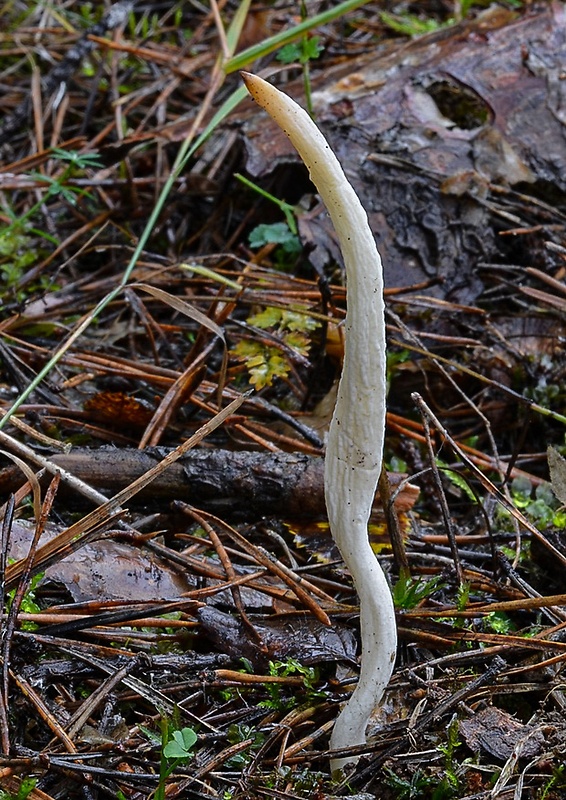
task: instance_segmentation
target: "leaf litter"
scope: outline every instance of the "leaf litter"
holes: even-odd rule
[[[324,544],[324,513],[312,511],[320,483],[292,484],[302,462],[319,475],[334,383],[340,368],[344,291],[335,242],[296,158],[249,103],[234,112],[178,175],[172,161],[193,129],[201,131],[239,81],[216,66],[223,34],[205,8],[174,3],[164,9],[117,3],[109,12],[29,9],[16,1],[3,10],[0,188],[1,351],[0,400],[3,417],[58,348],[66,347],[56,368],[32,391],[1,431],[3,448],[27,464],[25,475],[2,459],[4,608],[0,705],[0,787],[10,797],[151,797],[165,773],[168,797],[285,797],[562,798],[564,791],[564,525],[564,327],[565,263],[561,86],[564,4],[473,11],[457,25],[422,3],[438,30],[409,43],[400,33],[415,29],[408,10],[401,26],[370,3],[349,13],[347,30],[325,21],[310,57],[315,112],[359,188],[387,257],[390,361],[387,455],[400,522],[376,499],[373,522],[374,546],[395,590],[401,647],[383,711],[348,785],[332,782],[328,772],[328,734],[357,677],[357,602],[342,563]],[[228,48],[239,30],[244,49],[297,24],[286,8],[243,6],[225,41]],[[166,210],[157,218],[128,282],[81,335],[66,345],[70,333],[118,285],[166,178],[173,179]],[[303,251],[285,249],[273,234],[285,215],[234,177],[242,169],[294,210]],[[302,67],[288,67],[279,77],[300,98],[304,87]],[[40,45],[51,59],[28,70],[22,59]],[[176,448],[193,436],[199,443],[164,470]],[[218,428],[209,423],[232,401],[233,410]],[[188,470],[192,452],[209,463]],[[284,486],[295,501],[277,501]],[[8,555],[26,530],[26,545]]]

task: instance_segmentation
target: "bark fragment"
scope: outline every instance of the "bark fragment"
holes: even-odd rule
[[[393,50],[341,68],[340,74],[319,79],[313,97],[316,119],[343,165],[366,209],[383,258],[387,286],[405,287],[427,281],[437,284],[427,291],[460,302],[471,302],[483,289],[476,269],[481,262],[505,258],[519,264],[553,265],[553,257],[539,246],[554,234],[546,225],[565,222],[557,208],[566,201],[566,87],[560,77],[566,68],[566,14],[563,3],[548,3],[539,13],[528,12],[516,19],[498,9]],[[256,113],[245,125],[248,170],[255,178],[273,171],[274,167],[298,163],[290,147],[264,116]],[[318,253],[316,226],[325,226],[324,216],[315,211],[304,218],[302,232],[316,248],[310,259],[321,269],[329,257],[328,247]],[[520,237],[500,237],[502,229],[531,228],[541,225],[540,231],[525,230]],[[326,228],[322,240],[333,236]]]
[[[324,462],[323,458],[297,453],[267,453],[203,449],[191,451],[172,465],[147,488],[139,494],[139,502],[152,503],[180,500],[228,518],[236,517],[250,519],[268,515],[282,514],[288,517],[310,518],[326,515],[323,488]],[[68,454],[56,454],[49,460],[110,496],[128,485],[161,460],[168,452],[166,448],[148,448],[142,451],[133,449],[104,447],[96,449],[77,449]],[[18,469],[10,466],[0,471],[0,493],[9,492],[22,483],[22,474]],[[418,494],[416,487],[408,485],[398,497],[396,507],[405,510],[413,505]],[[393,474],[390,478],[394,486],[399,484],[401,476]]]

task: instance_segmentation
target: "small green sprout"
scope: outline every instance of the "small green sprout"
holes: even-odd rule
[[[527,478],[520,476],[513,480],[510,488],[514,505],[530,520],[536,525],[543,528],[551,526],[561,529],[566,528],[566,512],[560,505],[553,492],[550,484],[542,483],[533,488],[532,484]],[[499,513],[503,518],[507,517],[507,512],[500,509]]]
[[[185,760],[192,756],[191,750],[198,739],[197,735],[192,728],[185,727],[172,732],[172,737],[163,748],[163,754],[166,758],[181,761]]]
[[[198,739],[196,732],[191,728],[185,727],[172,729],[169,721],[164,717],[162,722],[160,772],[158,785],[153,800],[165,800],[167,780],[177,767],[193,756],[192,750]]]
[[[239,173],[235,173],[234,177],[246,186],[258,194],[276,205],[282,211],[289,230],[292,234],[296,236],[298,231],[295,214],[295,207],[292,205],[278,198],[256,184],[246,177]],[[260,246],[275,241],[272,239],[265,239]],[[257,228],[266,228],[270,229],[275,226],[270,225],[260,226]]]
[[[297,62],[304,64],[311,60],[318,58],[324,49],[320,42],[320,37],[314,36],[312,37],[305,37],[298,43],[291,43],[283,47],[277,55],[277,60],[285,64],[289,64],[293,62]]]
[[[285,661],[269,662],[269,675],[276,677],[302,676],[307,699],[312,699],[323,697],[324,693],[316,689],[315,685],[318,680],[318,673],[315,668],[305,666],[295,659],[290,658]],[[299,705],[299,698],[294,694],[290,697],[282,697],[282,684],[266,682],[264,687],[270,698],[257,704],[261,707],[281,711],[286,711]]]
[[[487,631],[491,631],[497,634],[506,635],[516,630],[516,626],[510,618],[505,612],[489,612],[483,619],[483,628]]]
[[[477,502],[477,497],[471,488],[467,480],[458,472],[448,466],[448,464],[437,457],[435,460],[438,467],[453,485],[458,489],[473,503]]]
[[[262,223],[256,226],[250,233],[248,239],[250,247],[258,249],[269,244],[277,245],[275,252],[276,263],[282,269],[288,268],[296,259],[302,250],[302,246],[298,234],[298,229],[296,219],[296,211],[294,206],[276,197],[241,174],[236,172],[235,177],[242,183],[253,191],[276,205],[284,215],[286,222]]]
[[[34,614],[40,613],[41,609],[37,602],[36,593],[36,589],[43,579],[45,574],[43,571],[31,577],[28,587],[21,601],[18,611],[23,613]],[[32,622],[23,622],[21,625],[22,630],[33,631],[37,629],[38,625]],[[9,610],[16,596],[16,588],[8,593],[7,606]]]
[[[67,163],[61,174],[55,178],[36,172],[31,172],[27,175],[39,183],[47,184],[47,189],[40,200],[31,206],[25,213],[17,216],[12,208],[5,206],[1,210],[11,222],[0,229],[0,275],[8,288],[17,287],[25,269],[42,257],[42,250],[35,245],[32,236],[38,237],[56,246],[60,243],[48,232],[37,228],[32,223],[33,219],[49,200],[60,197],[70,205],[75,206],[80,198],[92,198],[86,190],[67,182],[73,177],[87,169],[99,169],[102,165],[98,154],[81,153],[54,148],[51,154],[52,159]],[[18,300],[24,298],[18,294]]]
[[[237,744],[246,740],[251,740],[249,745],[246,749],[241,750],[226,761],[225,765],[228,769],[241,770],[250,762],[253,756],[263,745],[265,741],[265,734],[253,726],[249,726],[243,723],[236,723],[229,726],[227,733],[228,742],[233,745]]]
[[[300,63],[303,67],[303,84],[307,111],[313,118],[312,89],[310,75],[310,62],[317,59],[324,49],[320,42],[320,37],[306,34],[298,41],[290,43],[282,47],[277,56],[277,60],[285,64],[290,64],[294,62]],[[301,0],[301,18],[302,22],[306,21],[308,17],[308,11],[305,0]]]
[[[442,586],[442,581],[440,577],[435,577],[428,580],[418,579],[413,579],[406,571],[401,571],[399,579],[393,588],[393,599],[395,608],[403,610],[411,609],[416,607],[425,599],[429,597],[438,589]]]
[[[269,244],[276,244],[281,250],[281,255],[285,255],[286,259],[278,259],[281,265],[287,262],[290,257],[294,258],[302,251],[302,246],[298,237],[291,229],[287,222],[278,222],[269,224],[261,224],[257,226],[251,231],[248,239],[250,246],[254,249],[258,249]]]
[[[410,779],[403,778],[389,768],[385,768],[385,784],[395,790],[395,797],[399,800],[449,800],[462,796],[460,776],[460,769],[455,758],[455,751],[461,744],[458,737],[458,721],[455,715],[448,726],[446,743],[438,745],[437,749],[444,757],[444,768],[434,766],[423,770],[419,767],[410,775]],[[464,761],[464,765],[468,762]]]
[[[422,36],[424,34],[433,32],[446,25],[451,24],[452,20],[450,20],[446,23],[442,23],[433,18],[422,18],[414,14],[405,13],[401,14],[393,14],[383,11],[379,15],[382,22],[393,31],[402,35],[414,37]]]
[[[463,582],[458,586],[456,602],[456,607],[458,611],[464,611],[468,605],[470,596],[470,591],[471,587],[469,582]]]

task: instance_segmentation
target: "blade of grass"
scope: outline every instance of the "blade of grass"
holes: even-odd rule
[[[241,33],[247,17],[251,3],[251,0],[242,0],[235,13],[231,23],[226,33],[226,40],[229,53],[232,56],[237,48]]]
[[[224,65],[224,70],[227,75],[249,66],[255,60],[269,54],[275,50],[300,38],[306,33],[317,27],[332,21],[366,4],[369,0],[345,0],[345,1],[298,24],[292,28],[281,32],[261,42],[246,49],[226,61]]]

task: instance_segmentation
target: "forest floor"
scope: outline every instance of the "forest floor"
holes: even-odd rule
[[[566,635],[566,445],[566,198],[561,76],[566,68],[562,4],[505,2],[486,11],[486,3],[440,0],[253,5],[249,2],[31,3],[9,0],[0,11],[0,485],[2,512],[0,570],[4,595],[0,649],[0,800],[195,798],[378,798],[385,800],[559,800],[566,797]],[[344,778],[329,772],[329,731],[358,678],[358,599],[326,525],[322,478],[324,444],[340,372],[345,295],[342,267],[329,224],[297,159],[246,96],[237,70],[261,72],[308,104],[358,184],[384,255],[388,317],[388,409],[385,457],[389,480],[374,503],[369,537],[393,591],[400,640],[394,675],[355,766]],[[460,57],[480,69],[500,43],[498,76],[509,88],[487,102],[476,79],[463,107],[460,80],[418,78],[424,60],[455,76]],[[387,149],[385,118],[363,113],[365,98],[389,91],[383,112],[405,115]],[[513,125],[515,106],[528,95],[530,125]],[[470,169],[449,166],[454,159],[475,158]],[[549,36],[555,37],[551,56],[540,55]],[[459,95],[455,110],[439,87]]]

